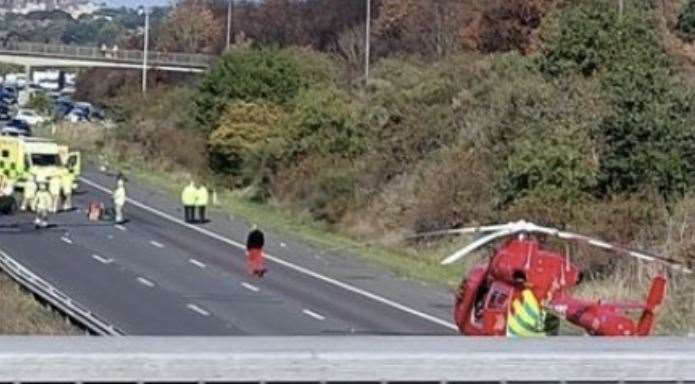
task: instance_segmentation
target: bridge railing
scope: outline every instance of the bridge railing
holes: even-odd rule
[[[26,54],[85,59],[105,61],[115,61],[131,63],[142,63],[144,55],[142,51],[136,50],[124,50],[108,48],[104,50],[98,47],[92,47],[71,45],[49,44],[18,42],[8,42],[0,45],[0,51],[11,52],[22,54]],[[172,53],[165,52],[150,51],[148,54],[148,65],[175,65],[201,67],[208,67],[212,62],[215,56],[200,54]]]

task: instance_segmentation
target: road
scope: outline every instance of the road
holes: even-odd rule
[[[86,307],[128,335],[258,335],[427,334],[453,334],[448,314],[451,298],[447,292],[402,279],[378,268],[368,267],[360,260],[322,252],[290,239],[279,239],[271,234],[268,248],[273,258],[269,264],[270,273],[263,279],[254,279],[247,274],[243,249],[239,246],[247,230],[245,224],[216,212],[212,213],[212,223],[202,227],[188,226],[178,221],[178,207],[173,200],[133,181],[128,185],[130,201],[126,208],[129,222],[122,226],[88,221],[83,208],[93,201],[111,201],[104,189],[113,187],[113,178],[89,171],[74,202],[79,209],[51,217],[56,227],[39,231],[33,229],[32,216],[24,214],[0,217],[0,249]]]

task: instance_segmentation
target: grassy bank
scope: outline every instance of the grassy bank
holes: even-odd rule
[[[76,335],[80,334],[80,330],[72,325],[68,324],[62,316],[44,307],[38,302],[27,292],[20,289],[18,285],[5,274],[0,273],[0,335]]]

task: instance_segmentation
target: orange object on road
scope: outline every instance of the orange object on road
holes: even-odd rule
[[[264,241],[264,236],[263,232],[257,229],[253,229],[249,234],[247,238],[247,250],[246,254],[247,258],[247,269],[249,274],[259,278],[263,277],[267,270],[265,267],[265,262],[263,253]]]

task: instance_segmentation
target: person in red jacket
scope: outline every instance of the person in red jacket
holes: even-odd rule
[[[264,242],[264,233],[257,228],[253,228],[248,235],[246,244],[247,250],[247,267],[248,273],[261,279],[267,271],[265,264],[263,252]]]

